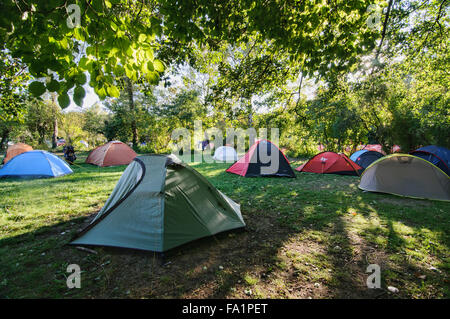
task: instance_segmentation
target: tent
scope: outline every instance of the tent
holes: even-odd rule
[[[386,153],[384,152],[381,144],[368,144],[364,145],[359,145],[357,148],[357,150],[361,150],[376,151],[382,153],[384,155],[386,155]]]
[[[86,147],[89,147],[89,145],[86,141],[82,140],[81,139],[78,143]]]
[[[254,177],[263,176],[267,177],[272,176],[296,178],[295,174],[292,169],[289,162],[285,156],[276,145],[269,141],[270,140],[259,140],[252,145],[247,153],[240,159],[226,170],[227,172],[246,177]]]
[[[393,154],[379,159],[370,165],[364,172],[361,177],[359,188],[366,191],[388,193],[401,196],[450,201],[450,177],[437,167],[431,163],[419,157],[407,154]]]
[[[391,153],[394,153],[401,152],[401,147],[398,145],[393,145],[391,149]]]
[[[104,167],[109,166],[126,165],[130,163],[137,155],[128,145],[119,141],[112,141],[98,147],[91,151],[85,162],[91,164]]]
[[[356,152],[349,158],[358,165],[365,169],[372,163],[385,155],[376,151],[372,151],[362,150],[362,151],[363,152],[355,156],[354,155],[361,152],[360,150]]]
[[[58,139],[56,145],[59,146],[64,146],[66,144],[66,140],[62,138],[60,139]]]
[[[381,144],[366,144],[363,149],[366,150],[370,151],[374,151],[384,154],[382,155],[386,155],[386,153],[384,152]]]
[[[33,148],[29,145],[22,143],[16,143],[18,144],[14,144],[8,147],[6,154],[3,160],[3,164],[5,164],[14,157],[25,152],[27,152],[33,150]]]
[[[296,169],[297,171],[324,174],[358,175],[364,169],[356,164],[344,154],[340,153],[340,154],[333,152],[323,152],[316,155],[307,162]]]
[[[237,161],[238,157],[236,152],[234,148],[227,146],[222,146],[216,149],[214,154],[213,159],[220,161],[231,162],[233,162]]]
[[[426,160],[430,162],[439,168],[443,171],[450,176],[450,150],[444,147],[437,146],[433,145],[422,147],[414,151],[410,152],[410,154],[421,158]]]
[[[72,173],[73,172],[65,162],[58,157],[45,151],[37,150],[29,151],[16,156],[0,169],[0,177],[25,177],[34,178],[53,177],[57,177]]]
[[[213,235],[225,231],[245,226],[238,204],[219,191],[194,169],[181,163],[177,158],[171,156],[155,155],[137,156],[125,170],[104,206],[90,224],[74,238],[71,244],[76,245],[96,245],[129,248],[162,252],[200,238]]]
[[[368,152],[368,150],[360,149],[362,150],[359,150],[353,153],[350,157],[351,160],[354,161],[362,154],[366,152]]]

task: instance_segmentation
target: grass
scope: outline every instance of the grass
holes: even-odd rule
[[[193,242],[168,252],[163,257],[151,252],[101,247],[93,248],[98,254],[91,254],[66,245],[72,236],[86,225],[105,202],[125,167],[101,168],[84,164],[82,156],[73,167],[74,174],[59,178],[34,180],[0,180],[0,297],[9,298],[290,298],[449,298],[450,244],[450,203],[402,198],[384,194],[366,193],[358,190],[358,177],[296,173],[297,179],[277,178],[244,178],[224,172],[229,164],[192,164],[194,168],[204,175],[220,190],[239,203],[247,226],[245,230],[225,233]],[[368,289],[366,285],[366,266],[376,263],[381,267],[382,289]],[[79,264],[82,270],[81,289],[68,289],[66,283],[68,264]],[[387,291],[387,286],[395,286],[399,291],[396,295]]]

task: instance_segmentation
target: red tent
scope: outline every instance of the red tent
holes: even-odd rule
[[[245,155],[225,171],[227,172],[246,177],[269,176],[291,177],[295,178],[296,177],[287,159],[277,146],[268,140],[259,140],[253,144]],[[261,156],[267,156],[268,158],[261,158]],[[271,160],[277,161],[277,165]],[[274,167],[270,166],[274,163]]]
[[[393,145],[391,149],[391,153],[401,152],[401,147],[398,145]]]
[[[316,155],[312,158],[306,163],[296,169],[297,171],[304,172],[327,174],[357,175],[364,169],[358,165],[351,160],[344,154],[340,153],[340,154],[332,152],[323,152]]]
[[[374,151],[384,154],[382,155],[386,155],[386,153],[384,152],[381,144],[368,144],[362,149],[370,151]]]

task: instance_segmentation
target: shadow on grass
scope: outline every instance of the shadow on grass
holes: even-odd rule
[[[365,269],[369,263],[381,263],[383,276],[387,271],[398,271],[390,264],[389,255],[404,250],[407,243],[395,230],[395,223],[406,223],[418,233],[423,226],[439,234],[444,233],[446,223],[425,224],[428,219],[409,212],[405,214],[393,213],[389,205],[371,209],[368,203],[380,199],[380,195],[362,193],[356,189],[358,178],[332,175],[297,174],[297,179],[245,178],[223,172],[228,163],[194,165],[220,190],[241,204],[241,209],[247,226],[245,230],[228,232],[195,241],[166,252],[162,258],[155,253],[125,249],[100,247],[93,248],[98,254],[90,254],[66,245],[72,235],[88,223],[85,216],[64,223],[43,227],[35,231],[11,238],[0,240],[0,265],[7,281],[0,285],[0,295],[12,297],[154,298],[194,298],[259,297],[255,294],[247,295],[243,292],[249,288],[259,289],[260,297],[274,297],[269,291],[274,282],[271,278],[285,278],[283,284],[276,288],[275,297],[375,298],[380,296],[380,291],[367,289]],[[287,244],[294,246],[302,246],[307,252],[316,254],[331,271],[321,283],[323,288],[316,288],[310,278],[314,270],[304,264],[301,254],[284,266],[279,257]],[[387,246],[379,248],[373,241],[360,237],[352,227],[352,218],[348,212],[354,209],[367,220],[374,214],[387,228]],[[65,285],[65,265],[77,262],[83,271],[83,288],[78,290],[68,290]],[[416,263],[401,259],[394,264],[405,269],[424,272],[424,268]],[[399,283],[411,279],[402,275],[399,279],[388,272],[388,280]],[[293,277],[296,267],[303,266],[306,272],[301,277]],[[448,237],[441,235],[440,239],[448,248]],[[402,296],[411,297],[407,290]],[[318,247],[316,252],[312,247]],[[66,230],[67,234],[61,235]]]

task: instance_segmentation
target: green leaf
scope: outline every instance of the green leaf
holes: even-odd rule
[[[57,101],[58,99],[59,106],[63,109],[69,106],[70,102],[70,99],[67,93],[65,92],[59,95]]]
[[[148,71],[154,71],[154,66],[152,62],[150,60],[147,64],[147,67]]]
[[[86,57],[82,57],[84,58],[81,58],[78,65],[81,70],[86,70],[90,69],[88,67],[89,59]]]
[[[160,73],[164,71],[164,66],[163,62],[157,59],[156,58],[153,62],[154,69],[159,72],[160,72]]]
[[[148,82],[155,85],[158,84],[159,80],[159,76],[157,72],[150,72],[146,74],[146,78]]]
[[[145,42],[147,37],[146,36],[146,35],[141,33],[138,38],[138,41],[141,42]]]
[[[51,92],[54,92],[58,91],[60,87],[60,83],[57,81],[53,79],[51,81],[46,84],[47,90]]]
[[[37,77],[40,77],[44,75],[45,68],[42,62],[38,60],[33,60],[33,62],[31,62],[29,70],[31,74]]]
[[[73,97],[74,101],[77,105],[81,107],[83,104],[83,100],[85,96],[85,91],[83,87],[79,86],[77,86],[74,91],[74,93]]]
[[[103,9],[103,4],[102,0],[92,0],[92,6],[96,12],[101,12]]]
[[[136,72],[134,71],[127,66],[125,68],[125,73],[128,78],[133,78],[133,74]]]
[[[83,73],[81,73],[76,76],[75,80],[77,84],[82,85],[86,83],[87,79],[86,75]]]
[[[114,97],[118,97],[120,96],[120,92],[118,88],[115,86],[109,86],[107,89],[107,91],[109,95],[109,96]]]
[[[29,90],[34,96],[38,97],[45,93],[46,89],[46,88],[43,83],[38,81],[33,81],[29,86]]]
[[[74,97],[77,97],[84,98],[86,93],[85,92],[84,88],[81,86],[77,86],[74,91]]]
[[[133,48],[132,48],[130,45],[126,51],[126,54],[130,57],[132,57],[134,52]]]
[[[145,51],[145,55],[148,60],[153,61],[154,58],[153,51],[154,50],[148,49]]]
[[[76,27],[78,28],[75,28],[73,32],[74,36],[74,38],[81,41],[85,41],[86,40],[85,36],[81,27]]]
[[[104,87],[100,87],[102,88],[95,88],[95,91],[97,95],[98,95],[101,100],[105,99],[105,98],[107,95],[106,91]]]

